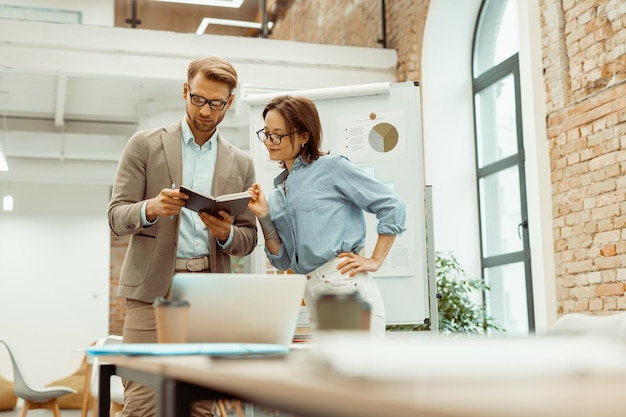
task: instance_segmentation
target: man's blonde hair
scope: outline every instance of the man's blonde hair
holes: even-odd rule
[[[219,57],[206,57],[193,60],[188,67],[188,75],[187,80],[190,81],[199,73],[201,73],[210,80],[222,83],[227,85],[231,92],[237,87],[238,81],[238,75],[233,65],[228,61]]]

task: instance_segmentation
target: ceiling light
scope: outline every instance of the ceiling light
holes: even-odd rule
[[[4,156],[3,152],[0,149],[0,171],[7,171],[9,170],[8,165]]]
[[[262,29],[262,23],[258,22],[252,22],[248,21],[236,20],[213,18],[206,18],[205,16],[202,20],[196,31],[196,34],[202,35],[210,24],[228,26],[243,27],[243,28]],[[268,29],[271,29],[273,26],[273,22],[268,22]]]
[[[6,211],[12,211],[13,209],[13,197],[10,195],[5,195],[3,198],[3,210]]]
[[[179,3],[199,5],[208,6],[225,7],[234,8],[239,8],[242,4],[244,0],[155,0],[157,1],[161,1]]]

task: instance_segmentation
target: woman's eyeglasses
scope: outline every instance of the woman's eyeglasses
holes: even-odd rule
[[[258,139],[264,144],[268,139],[274,145],[280,145],[283,138],[299,132],[297,130],[286,134],[269,133],[264,130],[265,129],[261,129],[256,132]]]

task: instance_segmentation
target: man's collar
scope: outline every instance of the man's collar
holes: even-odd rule
[[[183,144],[188,145],[195,140],[193,133],[190,128],[188,123],[186,117],[183,117],[181,124]],[[217,126],[214,133],[207,142],[211,145],[213,142],[217,142],[218,129]]]

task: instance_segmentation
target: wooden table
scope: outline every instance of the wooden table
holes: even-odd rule
[[[313,352],[296,349],[283,358],[253,359],[227,359],[202,356],[176,356],[160,357],[114,356],[105,358],[108,363],[101,371],[99,415],[108,415],[108,378],[114,374],[157,388],[158,416],[165,417],[189,415],[190,401],[205,398],[232,398],[305,417],[381,417],[475,417],[614,417],[626,414],[626,375],[560,375],[517,378],[514,374],[506,378],[468,380],[464,378],[416,378],[412,380],[386,380],[347,376],[337,372],[317,359]]]

